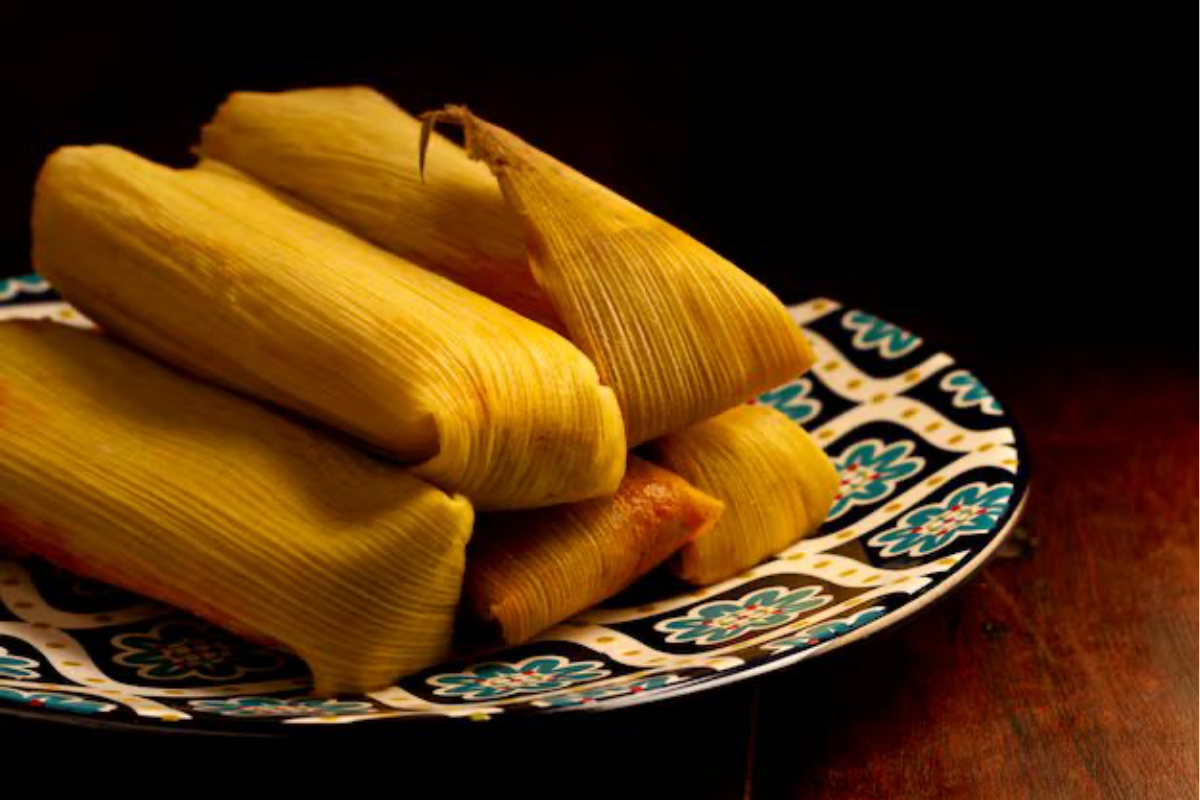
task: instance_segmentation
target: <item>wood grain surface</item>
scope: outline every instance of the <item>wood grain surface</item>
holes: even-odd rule
[[[844,653],[842,664],[814,662],[806,674],[778,680],[765,689],[754,796],[833,798],[1190,798],[1197,794],[1197,373],[1177,362],[1150,358],[1113,363],[1094,357],[1071,361],[1060,359],[997,377],[997,392],[1023,421],[1033,458],[1033,487],[1024,518],[1009,545],[975,581],[895,635]]]

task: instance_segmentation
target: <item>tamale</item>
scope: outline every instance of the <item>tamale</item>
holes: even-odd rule
[[[622,484],[614,496],[551,508],[480,515],[476,534],[469,549],[464,589],[464,639],[474,644],[518,644],[574,614],[621,591],[660,563],[687,541],[703,536],[719,519],[723,505],[667,471],[631,455]]]
[[[469,156],[482,160],[498,179],[500,191],[459,148],[426,129],[425,183],[418,172],[421,132],[413,118],[371,90],[354,88],[232,94],[203,132],[200,151],[300,197],[363,236],[545,323],[547,316],[530,298],[549,304],[556,325],[595,362],[604,383],[614,388],[623,412],[630,447],[698,422],[803,373],[814,361],[810,346],[776,297],[735,266],[675,228],[508,133],[454,106],[429,117],[463,123]]]
[[[555,314],[529,271],[519,224],[486,167],[467,158],[460,148],[435,133],[428,142],[432,162],[423,180],[417,168],[421,123],[369,87],[300,89],[279,93],[238,92],[231,94],[205,129],[198,149],[206,158],[217,159],[311,204],[370,241],[506,305],[551,328],[557,325]]]
[[[699,586],[715,583],[742,572],[815,530],[824,520],[839,487],[838,473],[825,454],[804,429],[769,405],[741,405],[704,422],[652,442],[643,449],[648,457],[725,503],[726,511],[713,530],[683,546],[668,564],[679,578]]]
[[[251,183],[214,169],[173,171],[111,146],[63,148],[49,158],[38,180],[33,219],[35,267],[69,300],[108,331],[175,366],[322,421],[415,465],[415,472],[446,490],[462,492],[481,508],[526,508],[607,495],[617,488],[624,465],[624,437],[619,408],[586,356],[562,337],[493,302],[292,207]]]
[[[445,658],[450,644],[474,513],[468,501],[429,486],[403,468],[370,457],[341,442],[241,398],[182,375],[103,336],[50,323],[0,323],[0,540],[71,570],[171,603],[253,639],[281,644],[308,662],[319,694],[372,690]]]

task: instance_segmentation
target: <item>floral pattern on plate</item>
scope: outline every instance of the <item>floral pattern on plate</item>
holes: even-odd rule
[[[0,647],[0,678],[17,679],[35,679],[40,677],[37,671],[38,662],[34,659],[12,654],[5,647]]]
[[[855,639],[854,632],[882,630],[960,584],[1000,545],[1025,495],[1028,481],[1026,459],[1011,419],[975,374],[932,350],[910,331],[826,299],[791,307],[791,315],[812,334],[818,369],[757,398],[809,427],[817,442],[830,449],[844,480],[831,524],[774,558],[716,587],[684,591],[630,608],[615,606],[591,610],[516,650],[448,665],[406,678],[378,692],[327,699],[310,697],[311,685],[291,654],[245,643],[186,614],[96,586],[38,574],[33,561],[0,561],[0,635],[24,645],[0,651],[0,709],[32,709],[58,721],[87,716],[98,724],[110,720],[151,729],[165,726],[230,732],[305,729],[304,721],[375,725],[426,724],[431,718],[500,719],[544,712],[573,712],[635,703],[735,681],[827,652]],[[0,282],[0,319],[41,318],[86,327],[89,323],[36,277]]]
[[[117,652],[114,662],[135,670],[140,677],[155,680],[201,679],[207,681],[229,681],[241,678],[249,673],[276,671],[284,664],[283,656],[277,650],[247,645],[209,625],[185,619],[162,622],[143,633],[126,633],[112,638],[112,642]]]
[[[922,339],[899,326],[886,322],[875,316],[861,311],[848,311],[843,317],[844,327],[855,332],[852,343],[855,348],[863,351],[876,350],[884,359],[896,359],[913,351],[922,344]]]
[[[884,607],[873,607],[844,618],[829,620],[802,630],[789,637],[773,641],[764,646],[771,651],[806,650],[849,632],[881,617],[887,612]]]
[[[889,557],[904,555],[926,556],[944,548],[960,536],[986,534],[994,528],[1000,516],[1008,507],[1013,491],[1011,484],[988,486],[982,483],[973,483],[956,491],[942,502],[924,505],[904,515],[896,526],[873,535],[869,541],[871,545],[882,548],[881,555]]]
[[[670,618],[656,624],[654,629],[667,634],[666,641],[671,643],[690,642],[699,645],[717,645],[742,637],[748,632],[771,629],[793,621],[805,612],[818,608],[830,602],[830,595],[824,594],[820,586],[807,586],[793,590],[783,587],[772,587],[756,590],[735,601],[721,600],[703,604],[692,609],[684,616]]]
[[[91,715],[110,711],[117,707],[114,704],[93,700],[79,696],[61,693],[32,690],[23,690],[8,686],[0,686],[0,700],[21,704],[33,708],[43,708],[55,711],[65,711],[75,714]]]
[[[333,716],[370,713],[374,707],[371,703],[362,701],[341,701],[334,699],[311,698],[237,697],[233,698],[194,700],[189,703],[195,711],[231,717],[282,717]]]
[[[915,443],[911,441],[899,441],[886,443],[878,438],[856,442],[846,448],[834,461],[840,476],[839,490],[827,516],[827,520],[834,520],[854,506],[877,503],[890,496],[900,482],[920,472],[926,466],[923,458],[913,455]]]
[[[539,694],[567,687],[579,683],[607,677],[611,674],[600,661],[573,662],[561,656],[541,656],[526,659],[516,663],[502,662],[490,662],[474,665],[465,672],[440,674],[427,679],[436,695],[474,701],[479,700],[493,700],[518,694]]]
[[[999,404],[993,396],[973,374],[966,370],[959,370],[950,371],[941,381],[939,386],[952,394],[952,404],[958,408],[968,408],[977,407],[982,413],[992,416],[998,416],[1003,413]]]
[[[758,402],[773,406],[799,424],[804,424],[820,414],[822,407],[821,401],[812,396],[813,386],[811,378],[803,377],[763,394],[758,398]]]

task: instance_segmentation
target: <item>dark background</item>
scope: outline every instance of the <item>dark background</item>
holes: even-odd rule
[[[316,745],[157,741],[0,723],[0,742],[26,740],[56,781],[111,782],[113,764],[164,771],[173,782],[213,773],[276,789],[392,786],[398,796],[453,796],[466,786],[501,798],[565,786],[563,796],[762,797],[1195,797],[1197,418],[1192,264],[1177,243],[1182,168],[1173,147],[1183,126],[1168,21],[1088,14],[849,10],[843,17],[769,17],[749,4],[670,9],[604,4],[605,13],[548,3],[521,12],[434,11],[399,5],[374,18],[336,7],[315,12],[321,32],[260,27],[207,9],[147,32],[144,19],[106,6],[103,25],[52,9],[45,19],[8,23],[0,34],[0,276],[28,271],[28,211],[40,160],[63,143],[112,142],[167,163],[185,164],[198,130],[230,90],[369,83],[414,112],[459,101],[705,241],[792,302],[824,294],[910,327],[974,366],[1026,429],[1033,462],[1033,500],[1014,547],[973,582],[910,625],[764,680],[604,718],[344,739]],[[99,772],[54,768],[100,752]]]
[[[0,270],[14,275],[28,269],[28,206],[37,168],[47,154],[62,144],[111,142],[167,163],[186,164],[198,130],[229,91],[359,83],[373,85],[413,112],[460,101],[688,231],[767,283],[789,303],[822,294],[868,309],[940,340],[959,354],[1004,365],[1047,345],[1110,351],[1117,358],[1168,348],[1192,355],[1191,254],[1185,266],[1168,231],[1178,214],[1177,172],[1165,146],[1177,128],[1176,104],[1163,100],[1166,59],[1140,20],[1087,16],[858,12],[840,18],[754,17],[731,8],[720,14],[607,6],[604,15],[547,4],[519,12],[425,11],[409,6],[317,32],[247,26],[234,17],[211,29],[184,22],[150,32],[113,10],[98,24],[65,13],[9,26],[0,55],[5,120],[0,127]]]

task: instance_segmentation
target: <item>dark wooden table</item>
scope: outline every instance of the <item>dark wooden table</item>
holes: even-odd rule
[[[714,798],[1188,798],[1197,796],[1197,373],[1190,359],[1145,354],[1137,360],[1052,352],[1009,373],[993,370],[996,391],[1023,422],[1034,461],[1034,484],[1026,514],[1007,548],[973,581],[902,628],[765,679],[704,695],[594,718],[458,725],[412,736],[399,731],[311,743],[207,741],[106,735],[0,722],[0,739],[25,743],[31,758],[59,765],[93,755],[97,768],[188,775],[198,768],[237,774],[240,786],[362,788],[390,778],[401,796],[465,795],[506,797],[575,796]],[[98,773],[61,771],[94,782]]]

